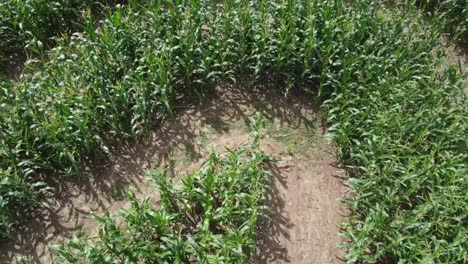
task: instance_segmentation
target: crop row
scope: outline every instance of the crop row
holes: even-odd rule
[[[354,196],[347,201],[353,213],[345,227],[349,262],[371,263],[379,261],[418,263],[427,262],[466,263],[467,233],[466,228],[467,190],[467,102],[462,90],[467,78],[456,68],[440,69],[442,54],[438,26],[431,27],[411,5],[392,10],[372,1],[362,1],[349,5],[341,1],[289,1],[283,0],[236,1],[180,0],[148,2],[143,5],[135,2],[115,9],[100,24],[86,23],[83,32],[61,39],[51,53],[28,63],[35,71],[27,74],[14,86],[5,85],[0,116],[0,163],[2,170],[1,202],[2,229],[6,235],[22,209],[40,201],[37,197],[48,188],[39,180],[52,181],[80,173],[80,163],[105,158],[115,147],[145,134],[152,126],[171,114],[175,94],[194,94],[221,83],[234,82],[239,78],[260,84],[270,82],[287,93],[291,88],[311,91],[311,100],[325,101],[323,110],[331,126],[330,131],[338,144],[340,160],[349,168]]]
[[[195,172],[182,178],[180,185],[174,185],[164,169],[160,171],[150,171],[149,175],[156,184],[160,194],[160,203],[157,210],[148,198],[138,201],[133,193],[128,191],[127,195],[133,207],[129,210],[122,210],[118,213],[122,224],[117,224],[114,216],[110,214],[103,217],[95,216],[101,223],[98,237],[88,236],[84,234],[77,234],[64,245],[60,245],[57,249],[64,263],[191,263],[245,263],[250,259],[255,251],[255,237],[256,225],[266,208],[265,203],[267,191],[273,177],[266,167],[270,158],[259,149],[260,132],[262,119],[258,118],[251,121],[254,134],[253,143],[249,146],[242,146],[236,149],[228,149],[225,154],[211,153],[203,165]]]
[[[442,23],[445,27],[448,32],[451,33],[453,39],[460,42],[464,43],[468,43],[468,2],[465,0],[418,0],[418,5],[425,11],[429,13],[433,16],[438,18]]]
[[[0,73],[4,73],[8,71],[10,67],[14,66],[24,60],[27,53],[33,53],[39,49],[48,48],[52,46],[54,37],[59,37],[63,34],[68,34],[80,30],[80,26],[86,19],[85,12],[91,12],[96,16],[104,10],[104,6],[126,1],[112,0],[36,0],[4,0],[0,2],[0,35],[2,39],[0,43]]]

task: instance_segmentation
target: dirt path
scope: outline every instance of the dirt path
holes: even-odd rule
[[[342,216],[345,212],[344,208],[337,210],[341,205],[336,201],[345,194],[346,190],[341,183],[340,178],[344,177],[343,170],[335,167],[333,155],[325,150],[331,146],[322,146],[310,149],[313,150],[305,157],[290,157],[284,156],[277,169],[277,178],[274,191],[270,194],[273,220],[260,225],[261,237],[259,241],[260,245],[257,255],[259,263],[342,263],[343,253],[334,246],[340,242],[338,235],[338,223],[345,220]]]
[[[249,141],[248,118],[260,110],[267,118],[265,136],[260,147],[280,160],[271,168],[276,174],[275,185],[268,198],[271,209],[271,220],[265,220],[259,225],[256,263],[342,263],[343,252],[334,247],[338,242],[339,223],[343,221],[346,210],[337,200],[347,192],[342,182],[345,175],[343,170],[337,167],[334,155],[334,146],[323,138],[323,130],[316,108],[306,97],[293,95],[286,100],[282,94],[271,89],[232,88],[227,92],[217,93],[203,104],[194,106],[188,103],[181,103],[177,108],[179,112],[175,120],[166,122],[164,126],[155,130],[148,140],[128,148],[101,167],[89,169],[89,175],[76,182],[63,187],[51,201],[51,208],[43,211],[24,225],[12,241],[0,244],[0,263],[11,263],[23,256],[38,263],[55,263],[57,258],[49,246],[59,243],[78,229],[91,233],[97,232],[97,222],[90,217],[91,211],[100,214],[130,207],[121,194],[123,189],[130,186],[138,196],[154,196],[154,190],[147,182],[145,172],[151,168],[171,163],[174,169],[171,173],[178,175],[197,168],[211,149],[223,150],[225,146],[234,147]]]

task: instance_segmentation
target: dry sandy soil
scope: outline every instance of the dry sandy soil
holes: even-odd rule
[[[249,142],[249,134],[246,123],[249,117],[261,110],[267,118],[266,135],[260,147],[280,160],[271,167],[276,176],[273,190],[269,194],[268,203],[271,207],[270,220],[265,220],[259,225],[257,250],[254,262],[262,263],[341,263],[344,252],[335,247],[340,241],[338,234],[347,209],[337,200],[348,192],[342,183],[345,177],[344,170],[337,167],[334,155],[334,146],[323,138],[324,130],[314,104],[304,96],[292,95],[286,99],[281,93],[259,88],[227,88],[222,93],[216,92],[214,96],[197,105],[182,102],[178,107],[177,117],[155,130],[147,140],[126,148],[100,167],[90,168],[87,176],[59,187],[58,194],[50,199],[51,206],[32,217],[22,226],[13,241],[0,243],[0,263],[12,263],[22,256],[39,263],[55,263],[57,258],[49,246],[60,243],[78,229],[91,234],[97,232],[98,224],[90,215],[91,211],[100,214],[130,207],[121,194],[125,187],[133,189],[139,197],[150,196],[157,200],[157,193],[144,176],[147,170],[171,163],[174,177],[197,168],[211,149],[223,150],[225,146],[234,147]]]
[[[459,66],[461,71],[468,71],[468,43],[466,44],[461,44],[457,46],[453,44],[452,45],[447,37],[446,39],[442,39],[446,46],[445,51],[445,53],[446,57],[442,65],[442,68],[445,68],[451,65],[457,65]],[[465,95],[468,96],[468,84],[467,82],[463,90]]]

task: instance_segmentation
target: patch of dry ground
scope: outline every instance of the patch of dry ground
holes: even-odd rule
[[[464,72],[468,71],[468,43],[461,43],[458,45],[451,43],[447,36],[442,41],[445,46],[445,60],[443,61],[442,68],[445,68],[451,65],[455,65],[459,66],[460,70]],[[463,91],[466,96],[468,96],[468,81],[463,88]]]
[[[121,194],[125,187],[133,189],[138,196],[152,196],[156,203],[158,198],[154,188],[149,185],[144,174],[147,170],[171,163],[173,176],[196,170],[211,149],[223,150],[225,146],[234,147],[249,142],[248,118],[260,110],[266,117],[266,136],[260,145],[263,150],[280,159],[272,167],[276,177],[268,202],[271,208],[270,219],[260,223],[258,231],[258,243],[255,263],[342,263],[343,252],[334,247],[339,241],[339,223],[344,221],[345,207],[337,200],[345,195],[346,189],[342,183],[345,176],[344,171],[336,166],[333,145],[323,139],[323,128],[313,103],[304,96],[291,95],[287,100],[280,92],[258,88],[230,88],[219,92],[199,105],[180,103],[176,120],[169,121],[153,132],[148,140],[125,149],[102,167],[89,169],[89,175],[71,184],[64,184],[51,201],[51,207],[28,220],[12,241],[0,244],[0,263],[12,263],[21,255],[39,263],[55,263],[57,258],[49,246],[59,243],[78,229],[93,234],[97,229],[97,222],[90,217],[91,211],[100,214],[130,207]]]

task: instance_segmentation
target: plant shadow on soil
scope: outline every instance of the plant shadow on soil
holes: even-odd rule
[[[198,168],[212,148],[222,152],[226,146],[235,147],[249,142],[248,119],[260,110],[271,124],[273,137],[262,143],[268,154],[280,157],[283,161],[271,167],[275,177],[275,183],[268,195],[269,218],[259,224],[255,262],[260,263],[320,263],[308,260],[300,260],[302,250],[316,251],[326,244],[328,255],[335,260],[325,263],[336,263],[343,253],[329,248],[340,240],[336,239],[343,209],[337,199],[344,194],[343,184],[334,175],[343,175],[343,170],[332,167],[335,162],[333,147],[318,140],[324,129],[323,124],[317,125],[321,120],[313,100],[294,92],[286,98],[282,92],[269,87],[247,87],[232,86],[218,88],[197,105],[192,98],[178,98],[176,118],[165,122],[144,140],[124,146],[106,162],[97,166],[87,168],[84,176],[57,185],[55,194],[49,198],[49,208],[31,212],[12,240],[0,243],[0,263],[16,262],[20,256],[38,263],[56,263],[57,257],[50,246],[64,242],[76,229],[93,235],[99,226],[90,213],[103,214],[129,208],[129,204],[122,193],[127,188],[133,190],[138,197],[150,196],[157,206],[159,198],[156,189],[147,183],[146,174],[148,170],[170,164],[171,173],[175,178]],[[311,155],[301,152],[300,147],[308,142],[291,142],[300,138],[304,127],[314,131]],[[323,229],[325,236],[318,235],[318,249],[313,248],[313,238],[317,236],[312,229]],[[313,194],[321,191],[319,184],[327,185],[321,198]],[[292,134],[277,134],[284,130],[277,128],[287,128]],[[317,211],[317,217],[310,216],[312,209]],[[307,179],[311,175],[320,175],[315,179]],[[321,256],[315,256],[317,261],[322,261]],[[318,204],[319,210],[314,209],[314,203]],[[303,189],[312,184],[313,189]],[[303,210],[302,206],[308,206],[309,210]],[[299,236],[307,233],[307,238]],[[326,201],[322,206],[320,200]],[[309,218],[316,219],[310,223]],[[282,140],[289,136],[290,140]],[[319,255],[324,252],[315,252]]]
[[[261,221],[256,231],[257,235],[257,247],[255,259],[256,263],[267,263],[270,261],[279,261],[283,263],[290,262],[290,259],[287,248],[282,245],[279,239],[280,237],[284,237],[290,241],[290,236],[287,229],[290,228],[294,225],[291,220],[284,211],[285,205],[285,201],[279,196],[280,192],[274,184],[267,194],[269,210],[267,214],[267,218]],[[288,190],[287,181],[281,170],[285,169],[275,165],[271,165],[270,169],[273,173],[275,180],[286,189]]]

